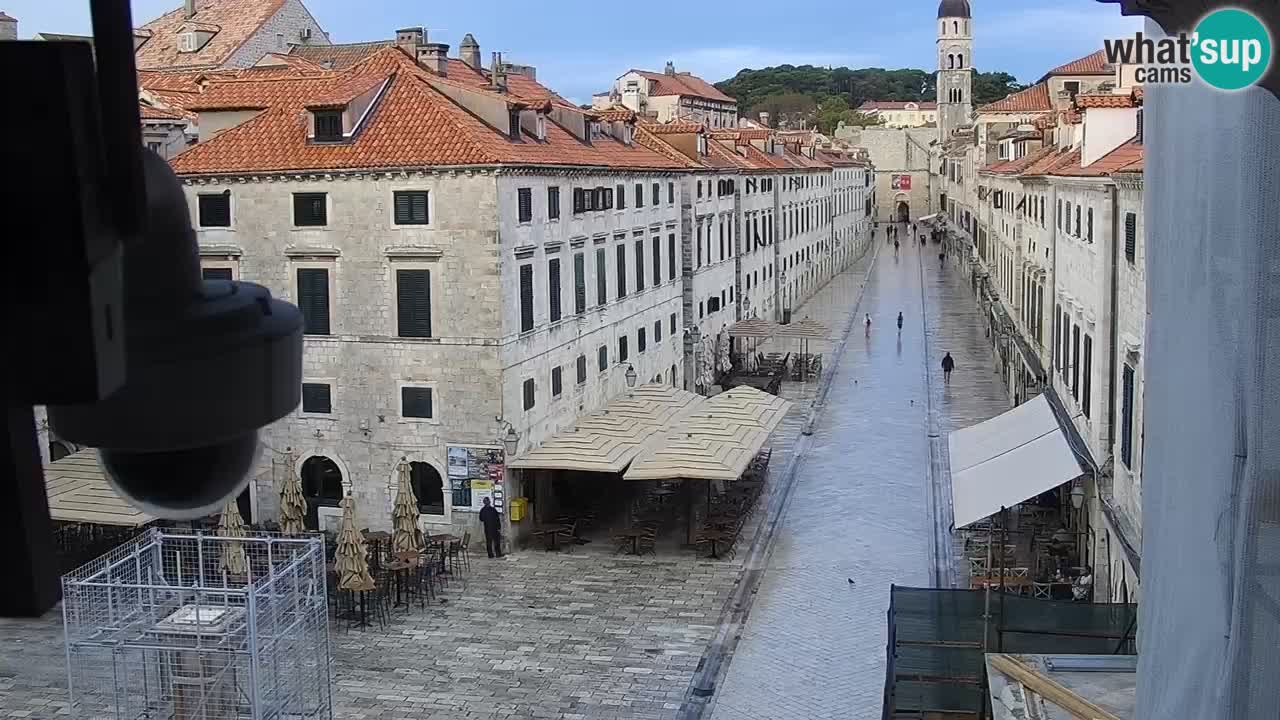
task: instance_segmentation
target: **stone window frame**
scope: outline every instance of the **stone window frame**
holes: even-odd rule
[[[300,291],[298,283],[298,271],[304,269],[326,269],[329,289],[329,333],[325,335],[304,335],[304,337],[319,338],[334,338],[341,334],[338,310],[338,276],[340,268],[337,256],[324,256],[309,255],[290,258],[288,265],[290,296],[288,300],[297,305],[300,298]]]
[[[394,401],[395,417],[398,424],[411,425],[441,425],[441,406],[438,380],[413,380],[397,379]],[[431,390],[432,418],[407,417],[403,415],[402,390],[407,387],[412,388],[427,388]]]
[[[386,329],[386,336],[398,342],[423,343],[439,343],[439,320],[442,316],[437,311],[437,299],[443,297],[440,276],[442,272],[440,258],[432,256],[420,256],[411,258],[388,257],[384,286],[386,286],[386,302],[389,309],[389,324]],[[431,337],[400,337],[399,332],[399,299],[397,270],[420,270],[429,272],[430,286],[430,296],[432,301],[431,316]],[[333,313],[331,307],[331,323]]]
[[[434,230],[436,226],[436,212],[435,203],[436,189],[420,183],[392,183],[386,190],[387,205],[386,210],[388,228],[396,232]],[[425,192],[427,196],[427,224],[396,224],[395,219],[395,192]]]
[[[202,231],[223,232],[235,232],[238,214],[237,209],[237,196],[229,187],[217,192],[210,191],[204,192],[196,190],[193,217],[195,218],[194,229],[198,232]],[[228,199],[228,214],[229,224],[225,226],[212,225],[206,226],[200,223],[200,196],[225,195]]]
[[[340,411],[339,394],[338,389],[339,385],[337,377],[328,376],[324,377],[312,376],[304,376],[300,384],[324,384],[330,387],[330,413],[319,413],[307,412],[303,410],[303,404],[300,400],[296,410],[297,418],[305,420],[315,420],[337,422]]]
[[[200,264],[201,270],[208,269],[230,269],[232,282],[241,280],[240,265],[240,261],[238,256],[220,254],[216,255],[207,255],[202,250]],[[293,281],[296,285],[296,276]]]

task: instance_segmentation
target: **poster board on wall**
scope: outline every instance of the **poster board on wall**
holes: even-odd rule
[[[908,174],[895,174],[891,176],[891,190],[911,191],[912,187],[912,176]]]
[[[504,454],[501,449],[460,446],[447,446],[447,471],[451,489],[453,510],[467,512],[478,512],[483,506],[483,498],[489,498],[497,511],[501,513],[505,511],[504,472]]]

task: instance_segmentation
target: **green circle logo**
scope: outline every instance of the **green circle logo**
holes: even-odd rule
[[[1240,9],[1226,8],[1209,13],[1196,26],[1193,38],[1192,62],[1200,76],[1209,85],[1222,90],[1238,90],[1256,83],[1266,72],[1271,62],[1272,46],[1270,34],[1262,22],[1252,13]]]

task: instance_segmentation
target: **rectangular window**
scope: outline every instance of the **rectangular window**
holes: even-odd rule
[[[304,227],[323,226],[327,225],[327,193],[294,193],[293,197],[294,225],[298,227]]]
[[[534,380],[530,378],[524,381],[522,387],[522,406],[524,411],[528,411],[534,407],[536,402],[536,393]]]
[[[553,258],[548,261],[548,270],[549,278],[548,287],[549,321],[554,323],[561,319],[561,271],[559,258]]]
[[[1072,330],[1071,347],[1072,351],[1071,356],[1071,380],[1070,384],[1073,398],[1078,400],[1080,360],[1080,329],[1078,325],[1073,325]]]
[[[1075,227],[1074,234],[1078,239],[1081,235],[1081,205],[1077,204],[1075,211]]]
[[[574,312],[579,315],[585,312],[586,307],[585,268],[585,258],[583,253],[579,252],[574,255],[573,262],[574,286]]]
[[[677,332],[677,321],[675,313],[671,313],[669,317],[669,333],[673,335]]]
[[[520,306],[521,320],[521,332],[528,332],[533,330],[534,326],[534,269],[532,264],[524,264],[520,266],[519,275]]]
[[[654,322],[653,331],[653,341],[656,343],[661,341],[662,333],[662,324],[660,320]]]
[[[233,275],[232,268],[228,267],[215,267],[213,268],[202,268],[202,280],[222,280],[229,281],[233,280]]]
[[[586,191],[582,188],[573,188],[572,193],[572,210],[575,215],[585,212],[586,206]]]
[[[562,366],[555,366],[551,372],[551,390],[553,398],[561,395],[562,391]]]
[[[1069,349],[1070,335],[1069,331],[1071,326],[1069,314],[1064,310],[1061,316],[1061,329],[1062,361],[1060,366],[1064,384],[1067,380],[1068,376],[1068,367],[1070,364],[1070,353]]]
[[[343,140],[343,131],[342,112],[338,110],[319,110],[313,112],[315,129],[313,138],[318,142],[337,142]]]
[[[634,204],[636,208],[640,208],[644,207],[644,198],[643,185],[640,183],[636,183],[634,187],[634,196],[635,202]]]
[[[394,221],[395,225],[425,225],[429,222],[428,199],[428,191],[393,191]]]
[[[696,261],[695,268],[699,268],[702,266],[703,258],[703,227],[701,223],[698,223],[696,230]]]
[[[552,186],[547,189],[547,216],[549,220],[557,220],[560,216],[560,196],[559,192],[560,188],[557,186]]]
[[[1087,221],[1086,228],[1086,238],[1089,243],[1093,243],[1093,208],[1088,208],[1086,217]]]
[[[620,210],[626,209],[626,200],[625,185],[618,184],[615,189],[615,194],[617,202],[616,208]]]
[[[674,182],[669,181],[667,187],[668,204],[674,204],[675,200],[675,187]]]
[[[661,284],[661,238],[655,235],[652,239],[652,282],[654,286]]]
[[[402,405],[401,416],[407,418],[420,418],[429,419],[433,418],[433,392],[431,387],[409,387],[401,387],[401,401]]]
[[[628,361],[628,337],[624,335],[618,338],[618,359],[619,363]]]
[[[644,240],[636,240],[634,244],[635,254],[635,266],[636,292],[642,292],[645,288],[645,273]]]
[[[587,360],[585,355],[579,355],[576,361],[576,382],[580,385],[585,384],[587,376]]]
[[[598,370],[602,372],[608,369],[608,353],[607,346],[601,345],[598,349]]]
[[[646,328],[642,327],[638,329],[637,338],[637,353],[644,353],[647,345],[646,339]]]
[[[601,307],[605,305],[607,301],[607,256],[605,248],[597,248],[595,252],[596,258],[596,286],[597,306]]]
[[[676,235],[673,233],[668,235],[668,276],[670,280],[675,280],[677,275],[676,246]]]
[[[718,224],[718,260],[723,261],[725,257],[725,227],[723,218],[721,218]]]
[[[1123,368],[1122,380],[1120,454],[1121,460],[1127,468],[1132,468],[1133,461],[1132,452],[1133,424],[1135,385],[1135,370],[1126,363]]]
[[[518,188],[517,192],[518,196],[518,222],[523,223],[529,223],[532,219],[532,188]]]
[[[1125,259],[1131,263],[1135,263],[1136,253],[1136,213],[1129,212],[1125,214],[1124,239],[1124,251]]]
[[[1059,199],[1057,200],[1056,215],[1056,227],[1061,230],[1062,222],[1063,201]]]
[[[430,275],[430,270],[397,270],[397,317],[398,333],[399,337],[420,338],[432,337],[432,317]]]
[[[330,335],[330,306],[328,270],[321,268],[302,268],[297,270],[298,304],[304,318],[304,334],[313,335]]]
[[[332,410],[331,395],[331,386],[326,383],[302,383],[302,412],[309,413],[330,414]]]
[[[1092,338],[1086,333],[1083,338],[1083,365],[1082,369],[1083,379],[1083,383],[1081,405],[1082,412],[1086,418],[1090,417],[1091,411],[1091,381],[1092,351]]]
[[[231,227],[231,214],[230,191],[217,194],[202,194],[198,196],[198,223],[200,227]]]
[[[654,182],[651,187],[651,204],[655,206],[660,205],[660,183]]]
[[[620,242],[616,247],[616,261],[617,299],[625,298],[627,294],[626,281],[627,283],[626,270],[626,248],[625,243]]]

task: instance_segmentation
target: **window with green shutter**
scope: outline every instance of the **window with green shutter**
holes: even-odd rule
[[[534,281],[532,264],[522,264],[519,270],[520,309],[521,317],[521,332],[528,332],[534,329]]]
[[[532,188],[518,188],[517,192],[518,198],[518,222],[523,223],[531,222],[532,218]]]
[[[330,300],[328,270],[321,268],[299,268],[297,272],[298,306],[304,316],[304,334],[313,335],[330,335]]]
[[[301,227],[323,226],[327,225],[327,193],[293,193],[294,226]]]
[[[198,199],[198,223],[200,227],[231,227],[231,214],[230,191],[215,194],[199,194]]]
[[[677,273],[676,244],[676,235],[673,233],[668,236],[668,278],[672,280],[676,279]]]
[[[608,367],[608,351],[607,346],[601,345],[598,349],[598,370],[602,372],[606,371]]]
[[[659,235],[652,238],[652,268],[653,274],[652,281],[654,286],[661,285],[661,239]]]
[[[1135,369],[1126,363],[1123,367],[1121,409],[1120,459],[1126,467],[1132,468],[1133,461],[1132,452],[1134,403],[1135,389]]]
[[[302,383],[302,412],[309,413],[328,414],[332,412],[331,393],[331,386],[326,383]]]
[[[573,262],[574,288],[574,308],[575,314],[583,314],[586,308],[585,267],[585,258],[583,253],[579,252],[574,255]]]
[[[628,349],[628,337],[624,335],[618,338],[618,361],[619,363],[627,361],[629,356]]]
[[[1124,233],[1124,251],[1125,259],[1131,263],[1135,263],[1136,253],[1136,213],[1129,212],[1125,214]]]
[[[677,331],[677,322],[676,313],[671,313],[669,317],[669,334],[675,335]]]
[[[433,395],[432,388],[406,386],[401,388],[401,416],[407,418],[418,418],[429,419],[433,418]]]
[[[585,355],[579,355],[576,361],[576,380],[579,385],[586,383],[587,373],[587,360]]]
[[[647,345],[646,328],[642,327],[638,329],[637,336],[637,352],[641,354],[645,352]]]
[[[1092,360],[1092,339],[1088,334],[1084,334],[1083,339],[1083,359],[1082,376],[1081,411],[1086,418],[1091,417],[1091,382]]]
[[[548,286],[549,318],[550,322],[558,322],[561,318],[561,300],[562,294],[560,264],[559,258],[553,258],[548,261]]]
[[[554,220],[559,219],[560,215],[560,195],[558,186],[553,186],[548,188],[547,192],[548,214],[548,220]]]
[[[430,270],[397,270],[397,314],[398,336],[408,338],[432,338],[432,314],[431,303]]]
[[[394,221],[395,225],[425,225],[429,223],[428,199],[428,191],[397,191],[393,193]]]
[[[620,242],[616,247],[616,276],[617,282],[616,297],[620,300],[626,297],[627,293],[626,282],[626,248],[625,243]]]
[[[595,252],[596,260],[596,269],[595,273],[596,285],[596,303],[598,307],[603,307],[607,301],[607,256],[605,248],[597,248]]]
[[[536,402],[535,387],[534,379],[526,379],[523,384],[522,388],[523,402],[523,410],[527,411],[533,408]]]
[[[635,201],[634,204],[636,208],[642,208],[644,205],[644,198],[643,185],[640,183],[636,183],[634,187],[634,197]]]
[[[634,244],[635,254],[635,267],[636,291],[641,292],[645,290],[645,274],[644,269],[645,265],[644,248],[644,244],[643,240],[636,240]]]
[[[656,343],[661,341],[662,333],[662,324],[660,320],[654,322],[653,331],[653,341]]]
[[[551,372],[551,389],[553,398],[561,395],[562,391],[562,366],[555,366]]]

